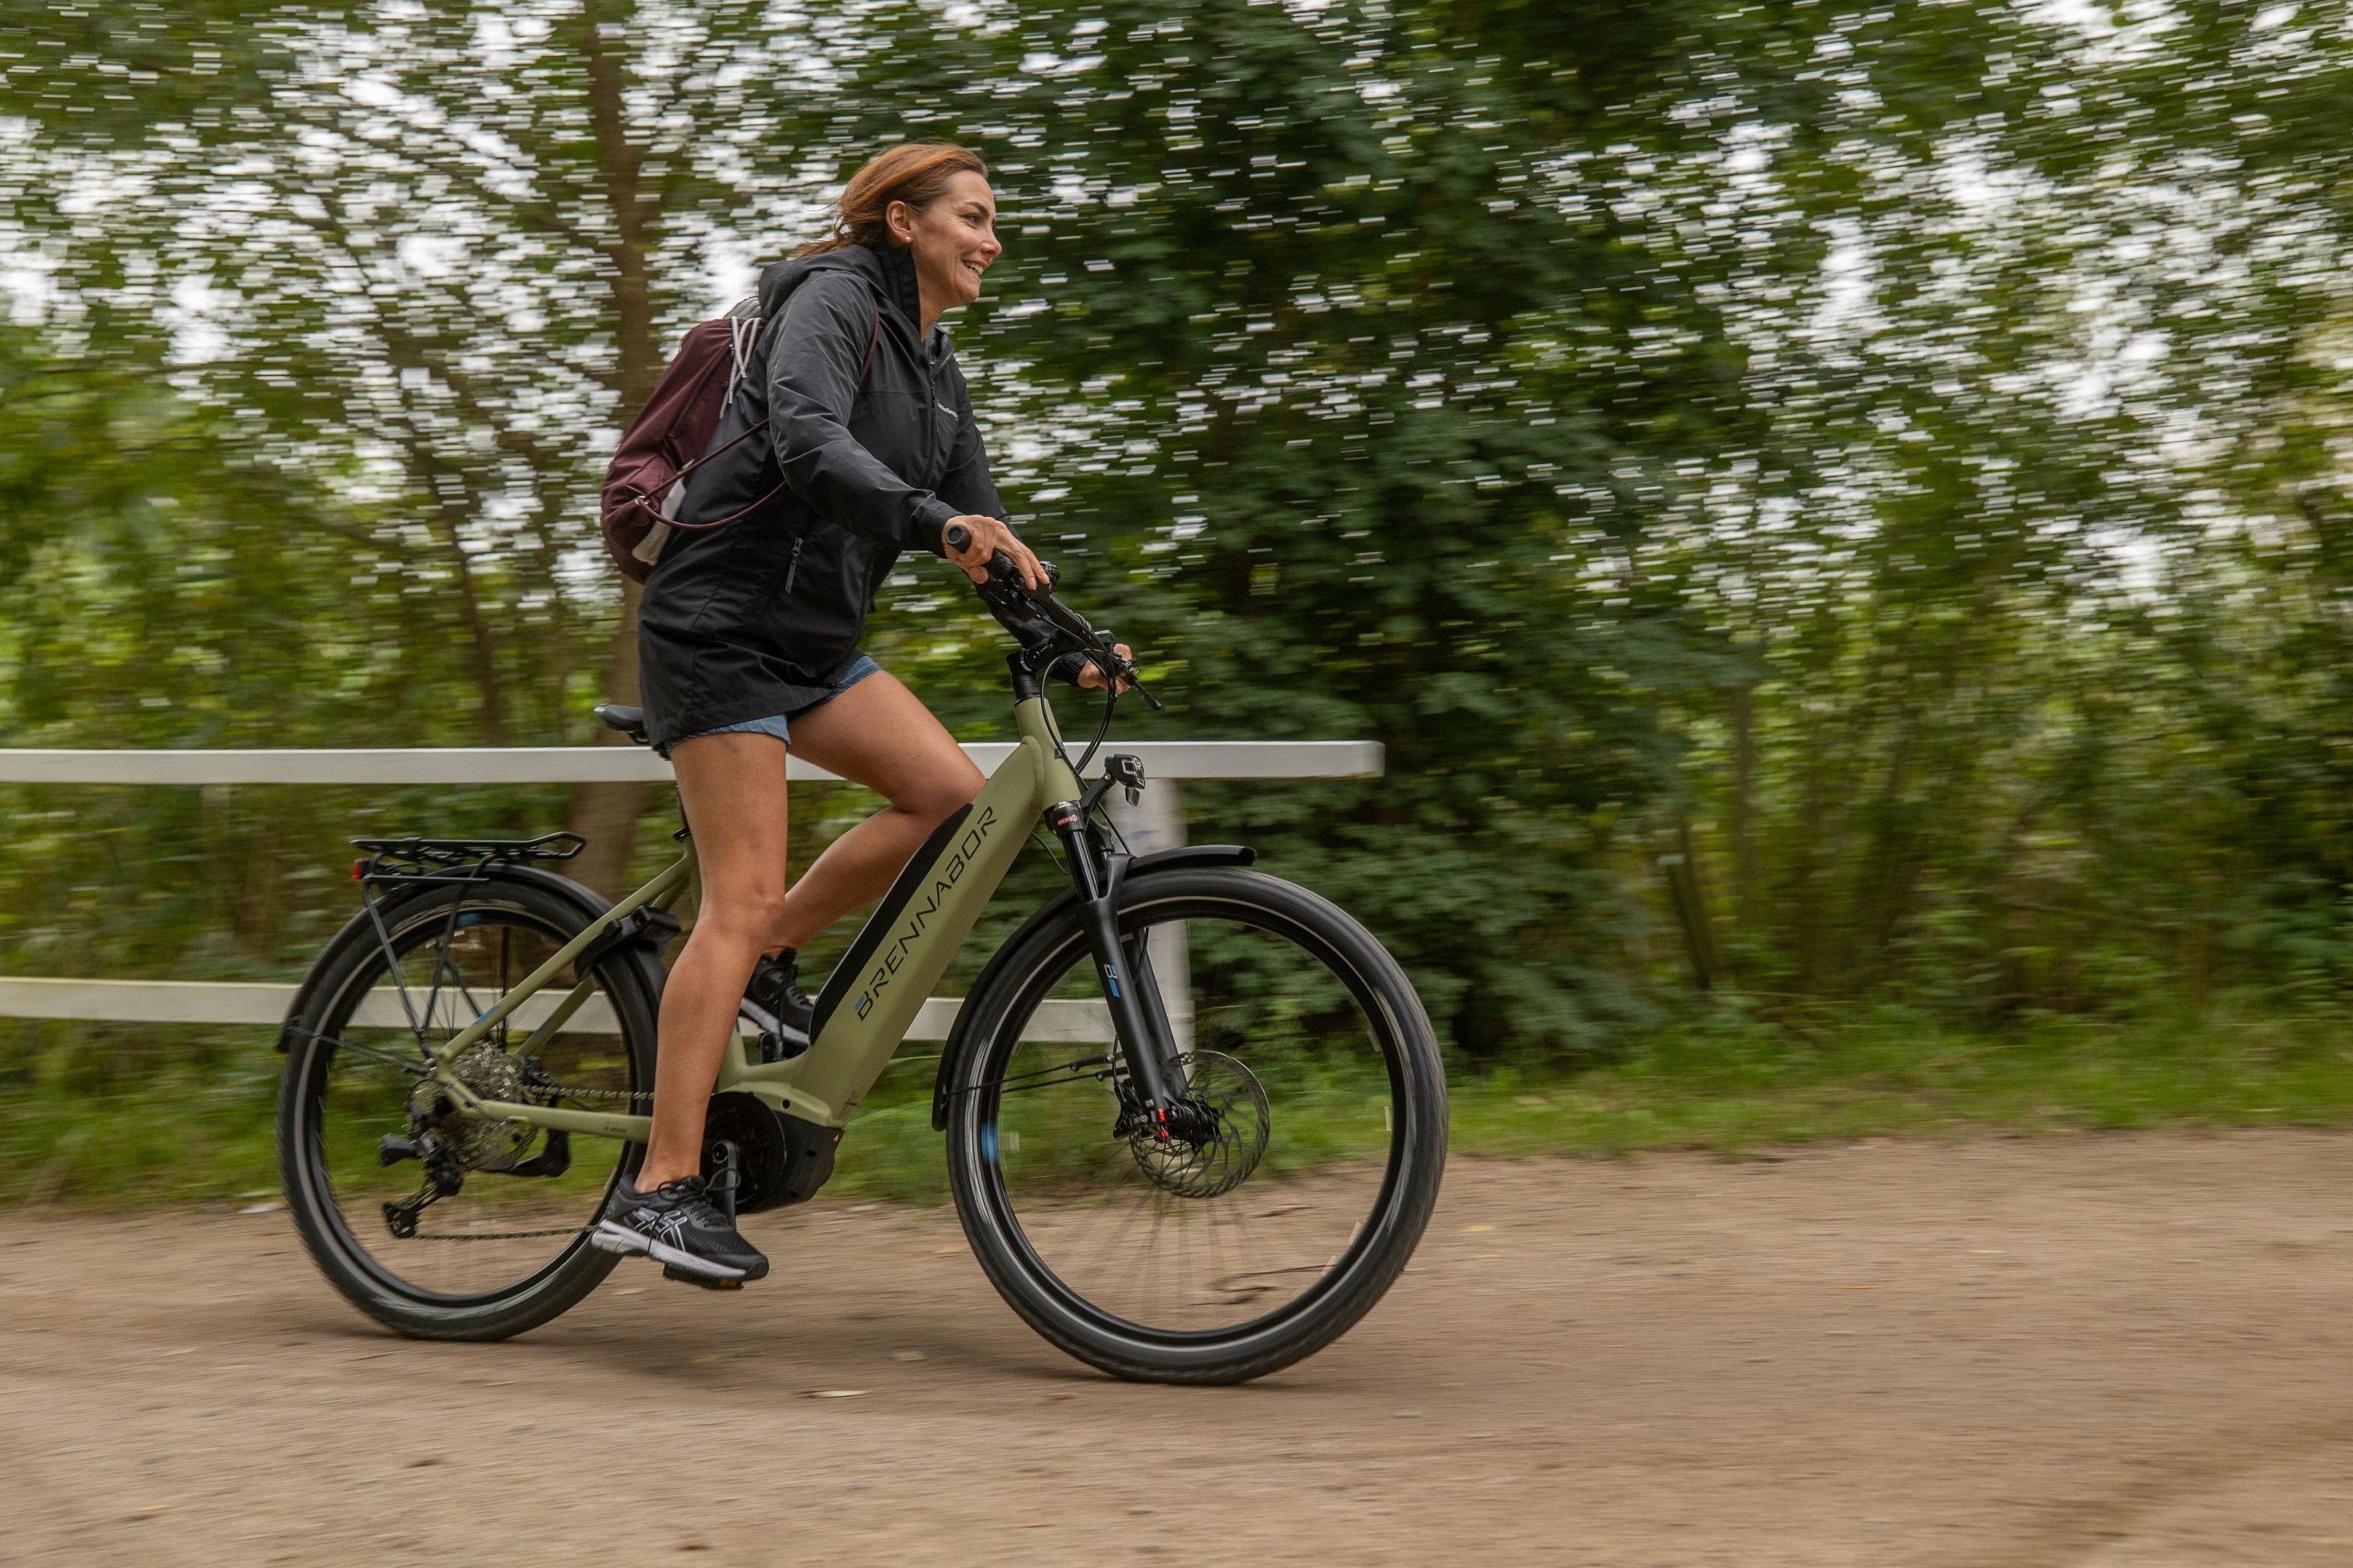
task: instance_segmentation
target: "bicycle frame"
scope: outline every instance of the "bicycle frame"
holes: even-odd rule
[[[1078,801],[1082,786],[1065,754],[1050,705],[1040,695],[1019,700],[1014,714],[1021,742],[971,803],[943,823],[904,868],[824,987],[816,1004],[809,1049],[788,1060],[764,1064],[749,1059],[742,1038],[732,1039],[723,1058],[714,1092],[746,1091],[776,1110],[821,1126],[841,1128],[888,1062],[1040,818],[1050,817],[1069,842],[1061,806]],[[439,1049],[435,1074],[459,1109],[473,1116],[643,1143],[649,1136],[651,1118],[482,1099],[458,1079],[449,1066],[626,917],[642,908],[665,910],[682,894],[695,865],[691,838],[685,857],[615,905],[604,921],[581,932]],[[1115,965],[1104,978],[1116,1022],[1150,1028],[1135,1012],[1134,994],[1151,994],[1148,971],[1123,988]],[[520,1047],[524,1052],[562,1028],[596,991],[594,980],[583,979]],[[1157,1089],[1156,1061],[1143,1068],[1148,1088]],[[1124,1041],[1145,1037],[1121,1029]]]

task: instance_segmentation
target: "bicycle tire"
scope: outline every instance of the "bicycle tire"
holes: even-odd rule
[[[282,1185],[290,1215],[311,1258],[336,1290],[364,1314],[406,1336],[433,1340],[496,1341],[534,1329],[575,1306],[612,1271],[619,1258],[588,1245],[584,1229],[521,1277],[487,1289],[429,1289],[387,1265],[358,1233],[381,1227],[375,1215],[345,1213],[330,1164],[325,1111],[340,1056],[368,993],[391,976],[377,921],[397,944],[419,933],[451,929],[467,917],[535,932],[548,952],[603,916],[607,901],[569,879],[525,868],[503,868],[475,880],[398,889],[349,922],[321,955],[299,992],[280,1037],[286,1051],[276,1129]],[[619,1075],[633,1094],[652,1087],[660,970],[641,944],[623,943],[597,960],[593,972],[620,1034]],[[590,1196],[599,1208],[615,1175],[634,1173],[642,1158],[643,1145],[587,1139],[590,1149],[617,1149],[602,1187],[593,1185],[601,1155],[583,1162],[572,1204],[586,1218]]]
[[[1348,994],[1380,1054],[1390,1097],[1377,1196],[1314,1281],[1268,1313],[1204,1330],[1139,1321],[1092,1297],[1025,1226],[1008,1168],[1029,1155],[1005,1128],[1008,1068],[1040,1004],[1071,975],[1092,976],[1074,900],[1060,899],[1034,915],[990,963],[962,1009],[944,1063],[951,1189],[968,1239],[988,1279],[1015,1311],[1049,1342],[1079,1360],[1122,1379],[1168,1384],[1235,1384],[1273,1373],[1321,1350],[1352,1327],[1378,1301],[1408,1263],[1435,1203],[1444,1163],[1448,1116],[1444,1076],[1434,1035],[1410,982],[1379,942],[1351,917],[1314,893],[1263,874],[1232,868],[1175,868],[1135,875],[1122,889],[1119,916],[1124,934],[1183,921],[1190,930],[1225,923],[1269,935],[1319,963]],[[1156,1204],[1181,1216],[1177,1197],[1146,1192],[1143,1198],[1071,1199],[1066,1210],[1106,1236],[1134,1221],[1111,1218],[1108,1204]],[[1267,1126],[1282,1131],[1261,1088],[1258,1103]],[[1188,1061],[1233,1060],[1221,1050],[1198,1050]],[[1288,1178],[1253,1166],[1247,1183]],[[1212,1279],[1213,1289],[1233,1289],[1237,1273]],[[1203,1194],[1178,1194],[1198,1213]],[[1314,1265],[1263,1274],[1315,1272]],[[1163,1235],[1155,1217],[1149,1246]]]

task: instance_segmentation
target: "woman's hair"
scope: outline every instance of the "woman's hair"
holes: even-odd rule
[[[860,244],[879,251],[897,245],[884,216],[892,202],[903,202],[918,212],[944,195],[955,174],[967,172],[986,176],[988,170],[980,157],[963,147],[944,143],[902,143],[879,155],[858,171],[844,188],[832,236],[802,247],[796,255],[806,257]]]

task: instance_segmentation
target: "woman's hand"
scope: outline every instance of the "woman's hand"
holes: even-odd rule
[[[987,580],[989,563],[999,550],[1011,558],[1024,587],[1034,590],[1046,584],[1046,577],[1036,556],[1002,521],[981,515],[960,515],[950,520],[946,527],[964,526],[970,537],[964,551],[950,549],[943,539],[943,549],[948,559],[977,584]]]
[[[1077,683],[1082,689],[1102,689],[1104,684],[1104,676],[1100,666],[1090,659],[1078,675]],[[1132,660],[1132,650],[1128,645],[1115,644],[1113,649],[1122,661]],[[1130,683],[1123,679],[1118,683],[1117,691],[1123,694],[1131,689]]]

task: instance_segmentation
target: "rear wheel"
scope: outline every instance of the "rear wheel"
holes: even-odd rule
[[[1145,941],[1169,1011],[1192,1107],[1187,1136],[1164,1137],[1138,1116],[1112,1047],[1073,1037],[1102,1033],[1100,989],[1073,907],[1050,908],[1018,934],[965,1005],[947,1083],[950,1173],[958,1211],[982,1265],[1007,1300],[1047,1339],[1082,1361],[1125,1378],[1172,1383],[1236,1383],[1287,1366],[1329,1343],[1374,1306],[1410,1258],[1436,1198],[1444,1158],[1447,1105],[1437,1045],[1410,984],[1377,941],[1336,907],[1298,887],[1245,870],[1200,868],[1144,875],[1123,889],[1121,933]]]
[[[353,922],[322,958],[289,1025],[278,1128],[281,1174],[290,1208],[311,1255],[341,1293],[378,1322],[419,1338],[499,1340],[550,1321],[588,1294],[617,1261],[586,1242],[616,1177],[637,1169],[643,1146],[459,1114],[429,1076],[425,1059],[596,918],[601,900],[554,879],[501,874],[477,881],[427,886],[378,902],[382,932],[366,918]],[[643,953],[625,946],[597,962],[591,997],[565,1028],[526,1052],[525,1038],[582,977],[568,967],[454,1064],[459,1077],[484,1098],[609,1111],[644,1110],[652,1083],[658,984]]]

